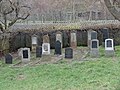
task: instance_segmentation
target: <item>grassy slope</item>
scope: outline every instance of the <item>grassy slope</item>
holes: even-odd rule
[[[117,47],[116,50],[116,57],[112,58],[107,58],[103,56],[103,53],[101,54],[101,57],[96,60],[91,60],[83,62],[81,62],[75,61],[69,64],[64,62],[62,62],[58,64],[48,64],[31,67],[17,68],[11,68],[6,65],[2,64],[2,65],[0,68],[0,90],[120,90],[120,56],[119,51],[120,53],[120,47]],[[103,49],[101,49],[101,52],[104,52],[103,51]]]

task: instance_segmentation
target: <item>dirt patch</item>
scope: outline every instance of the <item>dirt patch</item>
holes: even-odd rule
[[[24,80],[26,78],[25,75],[21,74],[20,73],[17,77],[17,80]]]
[[[74,49],[73,52],[73,58],[71,59],[65,59],[64,56],[65,58],[64,51],[63,51],[62,55],[55,55],[54,56],[53,51],[52,51],[51,55],[44,55],[40,58],[36,58],[35,54],[31,54],[31,61],[27,63],[22,63],[20,60],[20,62],[13,65],[13,67],[20,67],[29,66],[33,66],[41,64],[46,64],[55,63],[59,63],[59,61],[66,60],[69,62],[77,60],[78,61],[83,61],[86,56],[87,56],[89,51],[88,48],[76,48],[78,49]]]

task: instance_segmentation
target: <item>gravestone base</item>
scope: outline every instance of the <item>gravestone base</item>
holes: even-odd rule
[[[42,55],[41,60],[42,62],[51,61],[51,55]]]
[[[22,59],[22,63],[26,63],[25,64],[30,62],[30,59]]]
[[[105,50],[105,56],[110,57],[114,56],[115,54],[114,50]]]
[[[93,57],[99,57],[99,50],[91,50],[90,52],[90,56]]]

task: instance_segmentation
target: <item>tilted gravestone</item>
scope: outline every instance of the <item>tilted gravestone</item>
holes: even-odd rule
[[[30,48],[23,48],[22,51],[22,62],[25,63],[29,62],[30,60]]]
[[[77,48],[77,43],[76,32],[74,31],[72,31],[70,35],[71,36],[70,39],[70,45],[73,49],[76,48]]]
[[[97,39],[93,39],[92,41],[91,39],[91,43],[90,54],[91,57],[98,57],[99,55],[99,41]]]
[[[63,46],[62,39],[62,34],[59,30],[57,33],[56,31],[56,41],[60,41],[61,43],[61,48]]]
[[[61,55],[62,53],[61,46],[61,42],[57,40],[55,43],[55,54],[57,55]]]
[[[37,40],[37,35],[33,35],[32,38],[32,52],[36,52]]]
[[[105,42],[105,55],[108,56],[114,56],[114,48],[113,39],[106,39]]]
[[[18,51],[18,56],[21,60],[22,56],[22,49],[24,48],[19,48]]]
[[[41,46],[37,46],[36,49],[36,57],[41,57],[42,55],[42,47]]]
[[[73,49],[69,47],[67,48],[65,48],[65,58],[70,59],[74,58],[73,57]]]
[[[13,59],[12,55],[8,53],[8,54],[5,55],[5,63],[8,64],[12,64]]]

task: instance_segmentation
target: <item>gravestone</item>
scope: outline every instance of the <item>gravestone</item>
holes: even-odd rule
[[[88,48],[90,49],[91,40],[93,39],[97,39],[97,32],[92,30],[91,28],[89,31],[88,29]]]
[[[107,28],[103,28],[101,32],[102,32],[103,36],[103,38],[102,45],[105,46],[105,40],[109,38],[109,29]]]
[[[48,43],[43,43],[42,46],[42,55],[49,55],[50,53],[50,44]]]
[[[32,52],[36,52],[37,40],[37,35],[34,34],[32,37]]]
[[[57,55],[61,55],[62,51],[61,50],[61,42],[57,40],[55,43],[55,54]]]
[[[77,48],[77,43],[76,32],[74,31],[72,31],[70,37],[71,35],[70,41],[70,45],[73,49],[76,48]]]
[[[92,31],[91,34],[91,40],[96,39],[97,39],[97,32],[96,31]]]
[[[29,62],[30,60],[30,48],[23,48],[22,51],[22,62],[25,63]]]
[[[36,49],[36,57],[41,57],[42,55],[42,47],[41,46],[37,46]]]
[[[73,57],[73,49],[69,47],[67,48],[65,48],[65,58],[70,59],[74,58]]]
[[[63,46],[62,39],[62,34],[59,30],[57,33],[56,31],[56,41],[60,41],[61,43],[61,48]]]
[[[18,56],[20,60],[22,57],[22,49],[24,48],[19,48],[18,51]]]
[[[48,40],[50,40],[48,35],[49,34],[43,36],[43,43],[50,43],[50,41]]]
[[[8,64],[12,64],[12,62],[13,58],[11,54],[9,54],[9,53],[5,55],[5,63]]]
[[[114,56],[114,48],[113,39],[106,39],[105,42],[105,55],[108,56]]]
[[[99,55],[99,41],[97,39],[93,39],[92,41],[91,39],[91,43],[90,47],[91,45],[90,52],[90,56],[93,57],[98,57]]]

